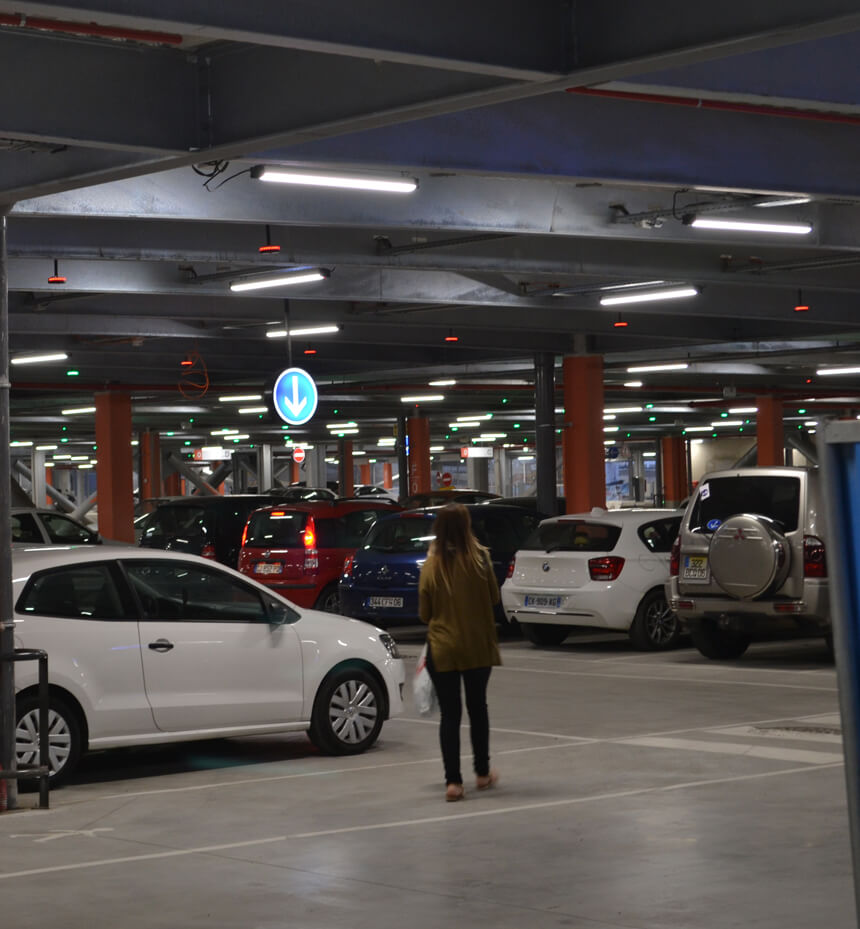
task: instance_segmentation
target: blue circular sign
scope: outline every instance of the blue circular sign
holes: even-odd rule
[[[275,410],[286,423],[296,426],[301,425],[309,421],[315,413],[318,402],[318,391],[313,378],[301,368],[292,367],[283,371],[276,380],[273,393],[273,402]]]
[[[619,447],[615,446],[612,446],[607,449],[607,456],[612,460],[613,460],[619,457],[620,451]]]

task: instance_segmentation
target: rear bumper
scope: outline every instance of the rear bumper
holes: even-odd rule
[[[418,621],[418,598],[416,589],[381,589],[348,587],[342,583],[339,586],[339,598],[341,614],[383,626],[392,622]],[[372,607],[369,602],[371,597],[401,597],[404,604],[400,607]]]
[[[804,595],[801,599],[775,597],[756,600],[738,600],[727,596],[699,595],[687,592],[681,594],[677,577],[672,577],[665,585],[666,596],[670,606],[679,617],[686,622],[702,619],[716,619],[728,616],[764,620],[771,618],[775,620],[791,619],[823,627],[830,626],[830,615],[828,586],[826,580],[807,579],[804,584]]]
[[[609,596],[605,584],[591,590],[585,587],[572,592],[563,592],[559,594],[561,602],[558,607],[550,608],[525,606],[525,598],[530,595],[546,595],[546,590],[513,587],[509,583],[502,586],[502,605],[507,618],[523,623],[534,623],[603,628],[628,631],[642,595],[616,587]]]

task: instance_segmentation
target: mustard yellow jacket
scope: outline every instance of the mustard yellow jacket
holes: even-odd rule
[[[488,553],[484,550],[484,564],[480,569],[476,564],[459,565],[455,568],[450,591],[445,585],[433,553],[429,554],[420,574],[419,585],[419,613],[421,621],[429,625],[427,637],[436,671],[460,671],[501,664],[493,607],[501,598]]]

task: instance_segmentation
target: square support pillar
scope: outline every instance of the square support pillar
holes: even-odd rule
[[[133,457],[131,443],[132,430],[131,401],[128,392],[108,391],[95,394],[96,413],[95,426],[97,453],[98,521],[100,534],[113,540],[134,543]]]
[[[756,397],[757,413],[757,466],[780,466],[785,464],[785,445],[783,415],[783,403],[781,398],[770,395]]]
[[[566,498],[566,512],[571,513],[587,511],[594,507],[604,507],[606,503],[603,419],[603,356],[582,355],[565,357],[563,361],[563,378],[565,421],[563,432],[563,452],[564,490]]]
[[[425,417],[418,416],[407,418],[408,456],[408,494],[429,492],[431,488],[430,455],[430,433],[429,420]]]
[[[485,491],[489,491],[489,465],[490,459],[484,458],[474,458],[470,457],[466,459],[467,471],[467,485],[470,489]]]
[[[31,495],[34,507],[40,507],[44,506],[47,493],[46,488],[46,466],[45,468],[46,455],[45,451],[38,451],[34,449],[32,453],[31,462]]]
[[[369,463],[364,462],[359,465],[360,484],[372,484],[371,475],[371,467]]]
[[[352,440],[344,439],[339,439],[339,492],[342,497],[352,497],[354,494],[354,472],[353,445]]]
[[[144,512],[150,512],[157,506],[153,499],[162,496],[161,460],[160,438],[157,432],[150,430],[144,430],[139,436],[140,470],[139,477],[140,499]]]
[[[271,444],[261,444],[257,450],[257,485],[259,493],[263,493],[270,489],[274,486],[273,463],[273,449]]]
[[[389,491],[393,485],[392,466],[391,462],[383,462],[383,487]]]
[[[677,507],[688,494],[686,442],[681,436],[663,436],[660,441],[661,466],[662,478],[662,490],[665,507]]]

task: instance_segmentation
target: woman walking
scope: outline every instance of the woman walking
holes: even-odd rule
[[[472,531],[469,511],[461,504],[451,503],[441,509],[434,523],[435,538],[421,572],[419,583],[419,611],[421,620],[429,626],[427,636],[427,666],[441,707],[440,740],[446,779],[446,801],[459,801],[466,795],[460,765],[461,679],[464,688],[469,719],[477,790],[489,789],[497,782],[497,774],[489,766],[489,723],[486,692],[492,666],[501,664],[493,608],[501,598],[488,551],[479,544]]]

